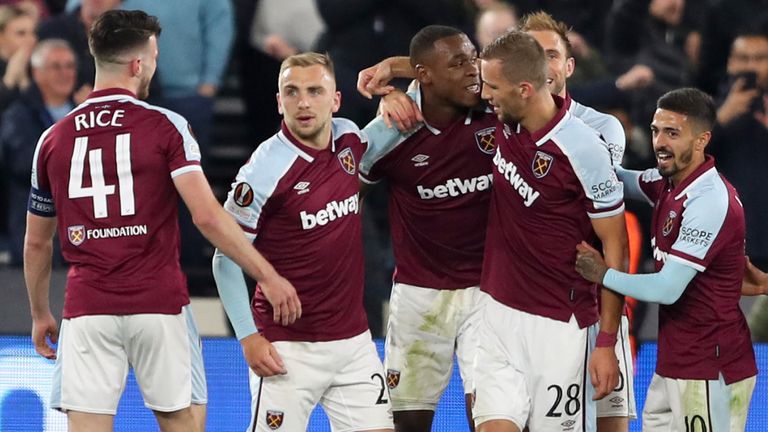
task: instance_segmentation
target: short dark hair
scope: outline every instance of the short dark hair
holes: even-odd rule
[[[423,28],[413,36],[410,42],[409,53],[411,65],[414,67],[418,64],[422,64],[429,53],[433,50],[435,42],[444,38],[459,35],[465,35],[462,31],[454,27],[439,25],[430,25]]]
[[[547,61],[543,49],[531,35],[518,31],[511,31],[498,38],[484,49],[481,55],[483,60],[490,60],[497,59],[502,61],[502,70],[506,79],[512,82],[528,81],[538,90],[546,84],[546,73]]]
[[[89,45],[90,51],[98,63],[120,63],[120,56],[146,44],[151,36],[160,36],[161,28],[157,17],[149,15],[142,11],[110,10],[101,15],[92,25],[89,36]]]
[[[666,93],[659,98],[657,104],[657,108],[670,111],[687,116],[701,127],[705,131],[711,131],[715,125],[716,117],[716,110],[714,102],[711,96],[700,90],[695,88],[680,88]]]

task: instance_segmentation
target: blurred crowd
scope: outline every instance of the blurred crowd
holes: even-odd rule
[[[87,45],[87,29],[98,15],[111,8],[140,9],[159,17],[162,25],[158,74],[151,90],[152,102],[178,112],[190,120],[204,155],[213,146],[214,102],[226,72],[240,85],[237,91],[245,106],[242,122],[254,146],[274,133],[281,120],[275,106],[276,78],[281,60],[292,54],[309,50],[328,52],[335,61],[338,86],[343,96],[340,114],[363,126],[375,116],[376,102],[361,97],[355,89],[358,71],[391,55],[407,55],[410,37],[426,24],[454,25],[474,37],[479,49],[516,25],[519,16],[542,9],[572,26],[570,38],[578,66],[567,87],[575,101],[615,115],[623,123],[628,141],[624,165],[635,169],[656,165],[647,129],[658,97],[670,89],[693,85],[713,95],[718,103],[717,124],[708,152],[715,156],[718,167],[740,192],[747,220],[747,254],[757,266],[768,270],[768,225],[762,222],[768,211],[768,195],[761,190],[768,174],[760,165],[768,155],[768,0],[514,0],[121,0],[0,0],[0,210],[0,249],[7,265],[20,266],[31,161],[39,134],[88,96],[96,73]],[[384,191],[379,191],[366,201],[367,276],[373,304],[387,296],[392,265],[388,253]],[[753,318],[753,332],[758,339],[768,340],[768,301],[760,299]],[[187,245],[203,241],[182,215],[183,236]],[[637,207],[639,219],[649,218],[647,210]],[[188,264],[196,258],[181,256]]]

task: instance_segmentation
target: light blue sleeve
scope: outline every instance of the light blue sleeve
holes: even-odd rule
[[[219,85],[224,72],[229,62],[229,57],[234,37],[234,14],[230,0],[201,0],[203,10],[201,14],[201,27],[203,44],[204,62],[201,77],[202,83]]]
[[[610,268],[603,278],[604,286],[618,293],[632,297],[638,300],[669,305],[675,303],[680,297],[688,285],[697,273],[696,269],[675,260],[667,260],[660,272],[648,274],[627,274]]]
[[[236,337],[240,340],[250,335],[258,332],[253,317],[248,296],[248,290],[242,270],[236,263],[216,249],[213,259],[213,272],[220,298],[226,313],[234,329]]]
[[[73,11],[79,7],[81,6],[82,1],[80,0],[67,0],[65,8],[65,12],[68,13]]]
[[[652,206],[654,204],[641,188],[640,182],[641,178],[653,175],[654,171],[658,173],[657,169],[642,171],[624,169],[621,165],[616,165],[615,168],[618,178],[624,184],[624,195],[625,199],[649,202]]]

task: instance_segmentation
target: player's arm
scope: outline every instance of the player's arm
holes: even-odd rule
[[[601,292],[600,327],[597,344],[590,363],[592,382],[595,387],[594,400],[600,399],[608,394],[618,385],[619,375],[614,349],[624,303],[624,297],[603,288]],[[625,269],[628,252],[628,242],[624,212],[615,215],[599,218],[591,218],[592,227],[603,245],[606,265],[612,268]]]
[[[211,243],[234,261],[245,271],[258,281],[275,312],[275,321],[286,325],[292,323],[301,316],[301,305],[295,289],[291,283],[278,274],[274,268],[246,239],[243,232],[231,216],[223,209],[214,196],[204,175],[199,171],[193,171],[174,177],[175,185],[191,214],[195,224],[200,231]]]
[[[29,298],[32,320],[33,320],[32,337],[35,348],[38,354],[49,359],[56,359],[56,351],[45,340],[49,337],[52,343],[56,343],[58,338],[58,328],[55,319],[50,311],[49,298],[49,286],[50,286],[53,244],[53,239],[56,228],[56,218],[39,216],[31,213],[27,213],[27,224],[24,245],[24,276]]]
[[[415,69],[411,66],[409,57],[390,57],[372,66],[362,70],[358,75],[357,88],[360,94],[369,99],[374,95],[385,95],[394,90],[394,87],[388,84],[393,78],[415,78]]]
[[[244,357],[248,365],[258,376],[263,377],[286,373],[284,364],[276,350],[268,340],[258,333],[251,311],[247,287],[241,268],[229,258],[217,249],[213,259],[213,272],[219,294],[226,313],[233,327],[235,334],[241,345]]]
[[[625,169],[619,165],[615,165],[615,170],[618,178],[623,184],[625,199],[630,199],[638,201],[645,201],[652,204],[651,199],[647,196],[645,192],[641,187],[641,178],[644,176],[652,176],[652,170],[642,171]]]
[[[746,257],[745,272],[742,282],[741,294],[747,296],[768,295],[768,274],[759,269],[751,263],[748,257]]]
[[[674,259],[668,259],[659,272],[646,274],[628,274],[608,267],[599,252],[585,243],[577,246],[577,254],[576,269],[585,279],[602,284],[611,290],[624,295],[630,296],[642,301],[664,304],[673,304],[678,300],[697,272],[694,268]]]

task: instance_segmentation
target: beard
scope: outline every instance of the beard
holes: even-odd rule
[[[143,78],[142,80],[139,87],[137,95],[138,99],[142,100],[146,99],[149,95],[149,89],[151,81],[151,76],[150,78],[145,80]]]
[[[674,157],[673,162],[669,167],[665,168],[658,167],[659,173],[664,177],[672,177],[691,163],[693,156],[693,148],[687,148],[679,157],[677,156]]]

